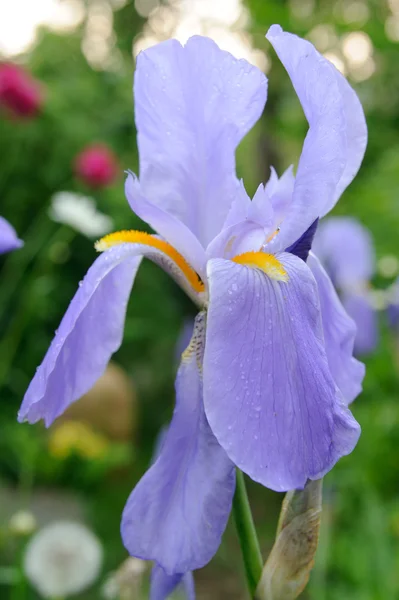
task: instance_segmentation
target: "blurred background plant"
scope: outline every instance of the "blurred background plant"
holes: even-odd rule
[[[134,0],[15,0],[0,5],[0,180],[1,214],[11,222],[25,243],[24,249],[1,258],[0,315],[0,597],[9,600],[38,598],[41,591],[22,574],[27,540],[35,528],[63,519],[86,523],[101,541],[104,557],[102,570],[76,598],[145,597],[149,578],[141,564],[128,562],[119,535],[119,520],[126,497],[150,460],[156,435],[172,414],[177,340],[195,312],[187,299],[160,269],[147,261],[140,270],[126,324],[124,344],[100,382],[49,431],[16,424],[16,412],[25,391],[78,284],[95,257],[92,239],[111,229],[146,228],[130,211],[123,192],[123,170],[138,168],[131,90],[135,56],[142,48],[173,36],[183,41],[196,32],[213,37],[221,47],[256,64],[270,76],[268,102],[264,116],[238,149],[238,170],[251,194],[274,165],[280,173],[298,158],[307,125],[288,78],[263,37],[270,24],[277,22],[287,29],[311,40],[349,79],[363,101],[371,137],[362,170],[333,213],[353,216],[370,231],[375,248],[376,269],[369,284],[379,323],[379,345],[366,357],[367,371],[364,392],[352,408],[364,431],[356,451],[326,477],[322,534],[315,567],[303,598],[322,600],[383,600],[399,597],[399,333],[393,305],[397,302],[399,206],[399,0]],[[199,599],[245,598],[239,550],[230,524],[215,560],[195,576]],[[265,556],[272,544],[281,496],[251,484],[249,490]]]

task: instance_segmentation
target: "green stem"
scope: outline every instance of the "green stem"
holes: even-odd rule
[[[254,598],[257,586],[260,579],[263,567],[263,562],[255,527],[245,485],[244,474],[238,468],[236,471],[236,489],[233,501],[233,513],[240,544],[242,553],[246,576],[248,587],[252,598]]]

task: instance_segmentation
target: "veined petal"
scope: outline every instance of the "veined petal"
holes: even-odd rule
[[[42,363],[38,369],[25,395],[18,417],[20,421],[28,420],[31,424],[43,418],[47,427],[73,402],[77,400],[91,388],[104,371],[111,356],[120,346],[123,334],[126,308],[137,269],[140,263],[142,256],[146,256],[164,268],[196,302],[200,296],[188,281],[184,263],[174,262],[175,251],[168,254],[168,244],[149,235],[141,233],[138,237],[127,239],[120,236],[118,245],[112,247],[112,242],[118,234],[112,234],[101,240],[105,247],[110,246],[93,264],[86,275],[68,308],[52,343]],[[120,232],[130,234],[139,232]],[[154,241],[158,243],[156,248]]]
[[[354,348],[357,355],[365,355],[374,351],[378,343],[379,336],[378,329],[378,319],[377,314],[367,298],[367,291],[362,292],[352,293],[342,293],[342,299],[343,305],[350,316],[356,324],[356,334]]]
[[[345,400],[349,404],[360,394],[365,371],[364,365],[353,357],[354,343],[357,329],[355,323],[347,314],[339,298],[329,277],[316,256],[311,252],[308,258],[307,263],[311,270],[317,283],[325,342],[326,352],[331,373]]]
[[[293,165],[287,168],[280,178],[276,178],[275,182],[269,193],[270,193],[271,202],[273,209],[276,226],[279,226],[288,213],[292,200],[295,181],[295,177],[293,171]],[[266,184],[266,189],[268,192],[268,184]]]
[[[353,217],[332,217],[321,221],[315,236],[313,246],[314,252],[325,266],[335,285],[344,289],[355,289],[357,283],[367,281],[372,277],[375,271],[375,254],[374,245],[369,230]]]
[[[309,129],[304,144],[297,171],[291,208],[281,225],[281,230],[278,237],[281,249],[293,243],[311,224],[316,218],[324,216],[334,205],[340,195],[353,178],[361,164],[367,140],[367,130],[361,105],[355,93],[337,69],[317,52],[311,43],[296,36],[282,31],[280,26],[275,25],[270,28],[266,37],[272,44],[289,75],[300,101],[309,124]]]
[[[140,178],[143,194],[149,200],[185,223],[205,247],[221,230],[233,200],[237,183],[235,172],[235,150],[239,142],[261,115],[266,99],[267,80],[261,71],[244,60],[237,60],[230,53],[220,50],[212,40],[198,36],[189,39],[184,48],[175,40],[168,40],[144,51],[138,56],[134,87],[136,118],[140,159]]]
[[[14,228],[10,224],[7,220],[0,216],[0,254],[8,252],[23,246],[23,242],[20,240],[18,238]]]
[[[204,362],[204,398],[206,415],[213,432],[233,462],[255,480],[277,491],[284,491],[303,487],[308,479],[317,479],[324,475],[340,457],[352,451],[359,437],[359,427],[346,407],[330,373],[325,350],[316,283],[310,270],[302,260],[295,256],[283,253],[278,259],[288,275],[288,280],[276,280],[267,276],[263,271],[215,258],[207,263],[210,294]]]
[[[183,574],[179,574],[167,575],[160,565],[155,564],[152,570],[151,579],[150,600],[166,600],[178,586],[182,589],[184,600],[195,600],[195,591],[193,574],[190,572]]]
[[[180,252],[204,280],[206,272],[206,258],[205,251],[196,237],[186,225],[172,214],[170,214],[157,205],[150,202],[142,195],[140,183],[132,173],[129,173],[125,185],[125,193],[131,207],[136,214],[144,221],[151,225],[151,227]]]
[[[204,413],[202,398],[202,359],[204,338],[205,316],[202,312],[197,317],[193,335],[189,348],[184,352],[176,381],[176,406],[172,420],[158,458],[134,489],[125,507],[122,520],[122,536],[126,547],[131,555],[157,562],[168,575],[183,573],[204,566],[214,555],[218,547],[229,516],[235,485],[234,466],[216,440],[210,429]]]
[[[63,318],[50,347],[42,363],[39,367],[25,395],[18,417],[19,421],[28,421],[32,423],[42,419],[48,427],[69,405],[86,393],[103,373],[111,356],[119,347],[122,341],[126,309],[134,279],[141,260],[140,256],[126,244],[112,249],[102,255],[94,262],[81,283]]]

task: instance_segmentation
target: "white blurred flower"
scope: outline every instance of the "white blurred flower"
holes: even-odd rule
[[[147,567],[147,562],[138,558],[130,557],[124,561],[117,571],[110,574],[102,589],[102,595],[107,600],[135,600],[138,596],[141,585],[142,577]]]
[[[70,192],[63,191],[55,194],[52,198],[51,206],[49,210],[49,215],[52,220],[68,225],[90,238],[98,237],[110,232],[113,228],[113,222],[110,217],[98,211],[95,201],[92,198]]]
[[[27,536],[33,533],[37,526],[36,520],[33,514],[28,511],[20,510],[13,514],[9,522],[9,529],[12,534],[18,536]]]
[[[102,546],[94,534],[84,526],[78,523],[65,521],[58,521],[43,528],[31,539],[27,547],[24,559],[24,572],[31,583],[44,598],[65,598],[78,593],[91,585],[98,577],[102,563],[103,553]]]

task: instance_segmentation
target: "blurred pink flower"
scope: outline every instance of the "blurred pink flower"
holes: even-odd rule
[[[90,187],[95,188],[102,188],[112,183],[116,178],[118,171],[118,166],[116,158],[110,149],[103,145],[97,144],[86,147],[76,158],[74,163],[76,175]]]
[[[29,73],[22,68],[12,63],[0,63],[0,105],[8,110],[8,113],[17,118],[28,119],[37,115],[43,103],[43,94],[37,81],[31,77]]]

